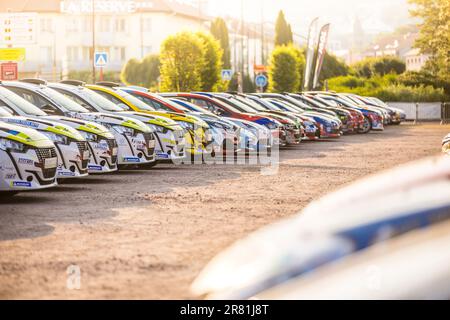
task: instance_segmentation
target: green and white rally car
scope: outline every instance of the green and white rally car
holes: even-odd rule
[[[67,117],[62,115],[49,115],[30,103],[19,103],[19,100],[15,98],[14,92],[8,93],[9,90],[4,86],[5,82],[1,82],[0,86],[5,97],[9,93],[9,99],[17,102],[13,104],[9,104],[7,111],[18,116],[31,117],[42,120],[47,120],[68,126],[78,131],[87,142],[87,147],[90,155],[87,167],[89,173],[102,173],[113,172],[117,170],[117,154],[118,150],[117,143],[113,135],[108,129],[101,125],[96,123]],[[32,91],[24,90],[18,96],[24,98],[29,102],[35,98],[44,103],[46,100],[37,95]],[[83,156],[86,155],[85,150],[83,150]]]
[[[35,130],[11,124],[0,122],[0,191],[2,194],[7,193],[13,193],[26,190],[40,189],[53,187],[57,185],[56,175],[58,160],[55,146],[51,140],[44,135]]]
[[[45,119],[41,119],[29,117],[14,116],[3,109],[1,97],[0,98],[0,121],[25,127],[36,130],[49,138],[55,145],[58,159],[57,176],[58,179],[68,178],[83,177],[88,175],[88,164],[90,156],[90,152],[88,147],[87,142],[79,132],[71,127],[63,124]]]
[[[157,160],[183,160],[186,156],[186,142],[184,130],[176,121],[160,116],[133,111],[125,111],[117,105],[96,92],[86,87],[83,81],[67,80],[60,83],[49,83],[48,86],[53,89],[68,97],[90,111],[98,113],[98,112],[110,114],[116,116],[124,116],[135,119],[144,123],[153,130],[156,138],[156,156]]]
[[[155,162],[155,138],[152,129],[140,121],[132,118],[121,115],[113,115],[105,113],[92,113],[77,103],[47,86],[45,80],[33,79],[16,82],[2,83],[5,87],[29,100],[36,106],[49,114],[53,114],[57,117],[66,116],[66,120],[70,122],[85,121],[91,122],[110,130],[114,144],[98,144],[98,147],[102,147],[106,150],[115,151],[112,157],[118,165],[139,164],[147,164]],[[100,166],[96,165],[89,167],[89,172],[105,172],[102,162]]]

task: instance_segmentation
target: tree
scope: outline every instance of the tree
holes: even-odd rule
[[[302,88],[304,79],[303,80],[305,70],[306,62],[305,53],[304,49],[301,49],[297,47],[293,47],[293,49],[295,52],[296,53],[299,65],[298,67],[299,79],[299,84],[298,91],[302,91],[304,89]]]
[[[415,17],[421,18],[422,22],[419,25],[420,30],[419,37],[416,41],[415,46],[420,49],[422,53],[431,55],[425,68],[434,74],[439,76],[443,79],[450,79],[450,1],[446,0],[409,0],[410,3],[415,5],[415,8],[411,10],[411,14]]]
[[[210,92],[211,91],[216,91],[218,86],[221,79],[222,62],[222,58],[223,52],[220,46],[219,41],[212,36],[198,31],[197,35],[203,43],[203,60],[204,64],[201,69],[201,73],[202,91]]]
[[[288,45],[292,44],[293,42],[293,36],[292,32],[291,27],[287,22],[283,11],[280,11],[278,15],[275,27],[275,46]]]
[[[231,54],[229,36],[228,28],[225,21],[221,18],[216,18],[211,25],[210,31],[214,38],[218,40],[223,51],[222,60],[223,68],[227,69],[231,69]]]
[[[198,36],[190,32],[180,32],[175,35],[169,36],[162,44],[160,57],[161,63],[161,91],[175,91],[179,92],[186,91],[198,91],[202,89],[202,69],[205,64],[204,59],[204,44]]]
[[[160,66],[159,55],[154,54],[146,56],[142,61],[135,59],[129,60],[122,70],[120,79],[124,83],[128,85],[133,85],[140,86],[148,88],[152,88],[157,87],[158,83],[158,79],[160,75]]]
[[[353,69],[357,76],[369,78],[377,75],[379,76],[383,76],[390,73],[395,74],[401,74],[406,71],[406,66],[404,62],[396,57],[388,56],[374,58],[370,57],[365,59],[353,65]]]
[[[270,60],[269,78],[270,84],[270,91],[275,92],[296,92],[300,86],[300,75],[299,71],[300,67],[300,63],[298,53],[293,46],[279,46],[273,50]]]
[[[349,68],[346,63],[335,56],[327,52],[326,51],[324,58],[322,68],[319,79],[319,81],[323,82],[325,80],[334,77],[342,76],[346,76],[349,72]]]

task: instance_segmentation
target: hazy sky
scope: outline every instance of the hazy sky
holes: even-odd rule
[[[302,34],[306,32],[309,22],[315,17],[319,16],[322,22],[331,22],[335,33],[344,34],[352,31],[352,23],[357,15],[360,19],[365,31],[372,33],[387,32],[391,31],[398,26],[410,22],[408,10],[409,6],[406,0],[209,0],[209,12],[215,15],[228,15],[240,17],[241,13],[241,3],[243,3],[245,19],[251,21],[261,21],[261,7],[264,11],[264,16],[266,21],[275,21],[278,10],[283,9],[289,22],[293,25],[295,32]]]

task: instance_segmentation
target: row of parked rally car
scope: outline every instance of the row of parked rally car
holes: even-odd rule
[[[24,79],[20,81],[0,81],[0,191],[14,192],[55,186],[58,179],[66,179],[116,171],[123,166],[153,166],[160,161],[182,161],[191,157],[213,157],[217,155],[269,151],[275,146],[299,145],[302,140],[314,140],[324,138],[336,138],[349,133],[366,133],[372,130],[383,130],[386,124],[398,124],[406,118],[402,111],[390,107],[377,99],[329,92],[312,92],[297,94],[177,93],[153,94],[143,87],[124,87],[115,83],[105,82],[89,85],[79,81],[69,80],[51,84],[42,79]]]

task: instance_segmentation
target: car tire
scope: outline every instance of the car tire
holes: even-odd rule
[[[371,131],[372,125],[370,119],[368,117],[364,116],[364,121],[363,128],[359,129],[359,131],[358,132],[362,134],[366,134]]]

